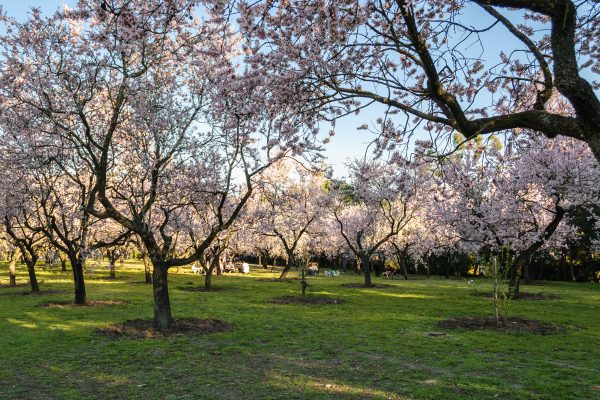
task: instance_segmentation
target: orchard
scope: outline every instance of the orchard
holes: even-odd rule
[[[481,1],[109,0],[49,1],[51,8],[0,0],[0,268],[0,345],[0,399],[57,398],[331,399],[600,398],[600,307],[600,4],[593,0]]]

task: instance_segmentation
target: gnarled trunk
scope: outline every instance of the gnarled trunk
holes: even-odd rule
[[[154,324],[157,330],[163,330],[170,329],[173,324],[173,320],[171,312],[170,302],[168,290],[168,269],[162,262],[153,260],[153,279],[154,311]]]

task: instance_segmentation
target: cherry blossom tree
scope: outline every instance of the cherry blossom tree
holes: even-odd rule
[[[342,188],[333,187],[331,193],[333,197],[332,214],[339,227],[339,231],[351,251],[360,263],[364,276],[366,288],[373,286],[371,279],[371,258],[383,245],[400,232],[412,218],[413,210],[411,202],[417,191],[418,181],[416,171],[409,162],[396,160],[394,164],[386,164],[376,161],[356,161],[349,166],[351,175],[348,183],[353,190],[350,194]]]
[[[33,227],[37,226],[35,220],[36,210],[36,206],[23,188],[26,183],[27,177],[22,175],[15,176],[15,169],[3,163],[0,175],[1,186],[6,189],[0,199],[0,213],[8,241],[18,248],[23,259],[27,267],[32,293],[39,293],[40,290],[36,274],[35,267],[41,252],[41,248],[44,243],[44,237],[41,231]]]
[[[594,157],[583,143],[567,138],[551,140],[529,135],[518,135],[509,138],[508,146],[502,151],[498,146],[487,147],[481,143],[470,144],[468,148],[450,159],[443,167],[444,179],[440,186],[438,208],[433,210],[439,222],[452,228],[447,231],[456,237],[463,251],[478,253],[485,250],[500,253],[503,247],[508,247],[516,256],[510,272],[510,296],[517,297],[519,293],[519,280],[534,254],[545,246],[558,246],[572,230],[565,222],[565,215],[576,207],[597,204],[599,195],[597,185],[600,170]]]
[[[248,52],[255,55],[255,62],[271,67],[273,73],[288,77],[290,81],[299,81],[312,90],[310,101],[333,119],[375,103],[389,122],[382,125],[378,145],[384,148],[408,137],[411,132],[423,130],[436,137],[443,136],[451,142],[450,132],[458,131],[468,140],[481,135],[523,128],[540,132],[550,138],[562,135],[585,141],[600,161],[600,101],[597,94],[600,63],[600,47],[597,33],[599,6],[595,0],[558,0],[538,1],[508,0],[471,0],[371,1],[338,0],[325,2],[273,1],[239,2],[240,25],[248,37]],[[552,95],[559,95],[570,107],[556,111],[547,105]],[[505,45],[497,50],[499,41]]]
[[[261,183],[256,195],[258,204],[255,210],[256,228],[260,236],[273,237],[278,239],[285,252],[286,264],[279,279],[284,279],[292,267],[297,267],[298,258],[301,253],[301,247],[305,246],[312,228],[320,223],[326,204],[326,200],[324,184],[325,179],[322,173],[313,170],[298,161],[286,158],[281,160],[263,174]]]
[[[41,186],[56,200],[71,190],[76,208],[69,211],[80,215],[81,226],[44,232],[68,254],[79,254],[88,239],[90,219],[111,219],[141,239],[153,267],[154,313],[156,328],[165,329],[172,325],[167,279],[168,270],[200,260],[216,238],[233,224],[252,193],[256,177],[274,161],[289,152],[299,156],[311,151],[316,129],[289,87],[277,86],[262,70],[239,66],[239,38],[224,19],[218,7],[201,8],[198,1],[115,1],[108,2],[80,1],[74,10],[67,9],[45,19],[36,11],[26,23],[5,19],[9,29],[3,38],[4,62],[0,78],[3,103],[14,115],[6,119],[12,132],[20,132],[14,124],[27,127],[37,148],[47,142],[60,149],[59,155],[46,158],[63,173],[60,177],[49,176]],[[189,255],[177,254],[176,237],[186,230],[186,216],[208,211],[212,217],[211,227]],[[58,241],[68,235],[77,235],[78,250]],[[50,226],[58,225],[52,216]]]

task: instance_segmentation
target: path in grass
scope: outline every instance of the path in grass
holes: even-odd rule
[[[551,336],[485,331],[443,330],[444,335],[431,335],[439,321],[456,316],[493,315],[489,298],[474,295],[464,280],[454,280],[374,281],[393,285],[385,288],[360,289],[341,286],[362,279],[352,274],[335,278],[311,278],[309,293],[342,300],[341,304],[271,304],[274,297],[294,295],[299,292],[299,282],[265,282],[277,274],[257,270],[248,276],[234,275],[213,278],[213,285],[227,289],[209,293],[184,291],[176,288],[202,284],[202,277],[188,273],[170,275],[171,300],[175,317],[215,318],[232,323],[233,329],[226,332],[155,339],[112,339],[95,335],[96,328],[152,316],[151,286],[132,283],[144,280],[141,265],[129,262],[114,281],[106,279],[105,271],[87,278],[89,300],[125,300],[126,304],[76,308],[38,307],[40,303],[71,299],[71,277],[56,271],[39,271],[42,289],[59,291],[42,296],[0,295],[0,399],[42,398],[47,399],[147,399],[432,399],[477,398],[528,399],[600,398],[600,286],[589,284],[548,283],[541,286],[524,287],[525,291],[553,294],[559,298],[545,301],[522,300],[511,303],[510,314],[562,325],[565,332]],[[487,282],[477,281],[478,290],[488,290]],[[0,289],[0,294],[24,289],[19,287]],[[24,271],[19,271],[19,282],[26,282]]]

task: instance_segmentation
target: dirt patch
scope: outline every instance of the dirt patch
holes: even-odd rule
[[[540,301],[545,300],[557,300],[561,298],[556,295],[542,292],[536,293],[524,292],[520,292],[516,298],[510,300],[536,300]],[[491,299],[492,297],[490,293],[486,292],[475,292],[471,295],[479,297],[485,297]]]
[[[154,326],[154,321],[140,319],[128,320],[123,323],[110,326],[106,328],[99,328],[94,332],[98,335],[114,339],[121,338],[132,338],[136,339],[149,338],[156,338],[176,336],[187,334],[206,334],[233,330],[233,326],[229,323],[221,320],[209,318],[208,319],[186,318],[183,318],[174,320],[172,329],[159,331]]]
[[[346,283],[341,285],[342,287],[346,288],[350,288],[371,289],[378,289],[389,288],[394,287],[394,285],[388,284],[373,284],[372,286],[368,287],[363,284],[365,283]]]
[[[456,317],[441,321],[437,325],[437,327],[447,329],[487,330],[492,330],[508,332],[523,332],[542,335],[555,334],[563,331],[559,326],[552,324],[539,321],[516,317],[512,318],[506,318],[499,326],[493,317]]]
[[[87,307],[93,307],[115,305],[123,305],[128,303],[126,301],[116,300],[97,300],[95,301],[89,301],[84,304],[77,304],[71,301],[46,302],[39,305],[40,307],[55,308],[64,308]]]
[[[209,290],[208,290],[203,286],[179,286],[175,288],[178,290],[189,292],[214,292],[218,291],[227,290],[224,288],[219,286],[215,287],[213,287]]]
[[[276,297],[270,300],[269,299],[269,303],[276,304],[309,304],[313,305],[336,304],[340,304],[344,303],[344,300],[337,299],[324,296],[282,296],[280,297]]]
[[[44,295],[63,294],[69,293],[69,291],[63,290],[40,290],[40,292],[36,293],[34,293],[29,290],[27,291],[20,291],[8,292],[0,293],[0,296],[13,295],[36,295],[40,296]]]

